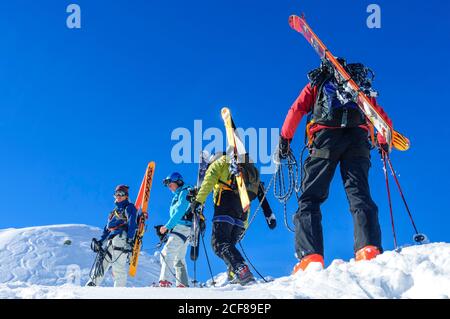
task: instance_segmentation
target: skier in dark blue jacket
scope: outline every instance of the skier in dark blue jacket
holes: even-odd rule
[[[93,238],[91,246],[94,252],[101,253],[103,261],[97,263],[96,268],[101,268],[101,271],[95,270],[93,276],[91,273],[91,279],[86,286],[96,286],[100,285],[107,271],[112,267],[115,287],[126,287],[128,269],[127,264],[128,256],[131,252],[137,226],[137,211],[134,204],[129,201],[128,196],[129,187],[125,185],[120,185],[116,187],[114,196],[116,205],[113,211],[109,214],[107,222],[100,240]]]

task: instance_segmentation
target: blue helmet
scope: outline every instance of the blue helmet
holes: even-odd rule
[[[168,186],[171,183],[175,183],[180,186],[184,184],[183,178],[181,174],[177,172],[175,172],[165,178],[163,181],[164,186]]]

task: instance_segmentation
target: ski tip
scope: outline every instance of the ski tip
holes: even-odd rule
[[[291,15],[288,20],[290,27],[295,30],[299,32],[301,32],[301,27],[303,23],[302,22],[303,17],[299,17],[298,15]]]
[[[399,132],[394,131],[393,136],[392,142],[392,146],[396,149],[400,151],[405,151],[409,150],[410,146],[410,140]]]
[[[230,111],[228,107],[223,107],[221,110],[221,114],[223,119],[225,119],[229,117],[230,117],[231,112]]]

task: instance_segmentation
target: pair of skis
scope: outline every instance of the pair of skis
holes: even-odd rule
[[[329,62],[333,67],[339,77],[339,82],[343,83],[343,87],[345,92],[350,95],[367,118],[374,126],[377,130],[385,139],[389,147],[389,152],[393,146],[396,150],[405,151],[409,149],[410,145],[410,141],[405,136],[394,130],[392,126],[385,120],[378,109],[374,105],[366,94],[361,89],[335,57],[313,31],[306,21],[304,17],[300,17],[296,15],[291,15],[289,18],[289,24],[292,29],[302,34],[314,49],[321,59]]]

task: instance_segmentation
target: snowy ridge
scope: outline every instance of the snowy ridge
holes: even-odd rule
[[[89,273],[95,257],[90,248],[91,238],[100,236],[102,231],[98,228],[85,225],[56,225],[15,229],[0,230],[0,283],[19,283],[50,286],[75,285],[83,285],[88,281]],[[138,287],[147,286],[158,279],[160,266],[158,259],[143,253],[140,258],[139,263],[140,268],[137,277],[129,279],[129,285]],[[104,286],[113,286],[111,275],[106,275]]]
[[[106,287],[88,288],[82,287],[86,281],[94,257],[89,247],[90,239],[99,235],[100,229],[84,225],[62,225],[60,226],[36,227],[20,229],[9,229],[0,231],[0,298],[103,298],[200,299],[223,298],[223,299],[252,298],[270,299],[275,298],[450,298],[450,243],[438,243],[407,247],[399,252],[387,251],[373,260],[360,262],[336,260],[324,270],[314,264],[305,272],[301,271],[294,276],[281,277],[267,283],[260,281],[254,285],[246,287],[228,284],[224,273],[216,276],[217,287],[172,289],[149,287],[151,283],[157,281],[160,265],[155,257],[142,254],[137,278],[129,280],[129,286],[135,288],[116,288]],[[108,275],[105,285],[112,286],[111,279]],[[71,240],[71,246],[63,245],[67,239]]]

